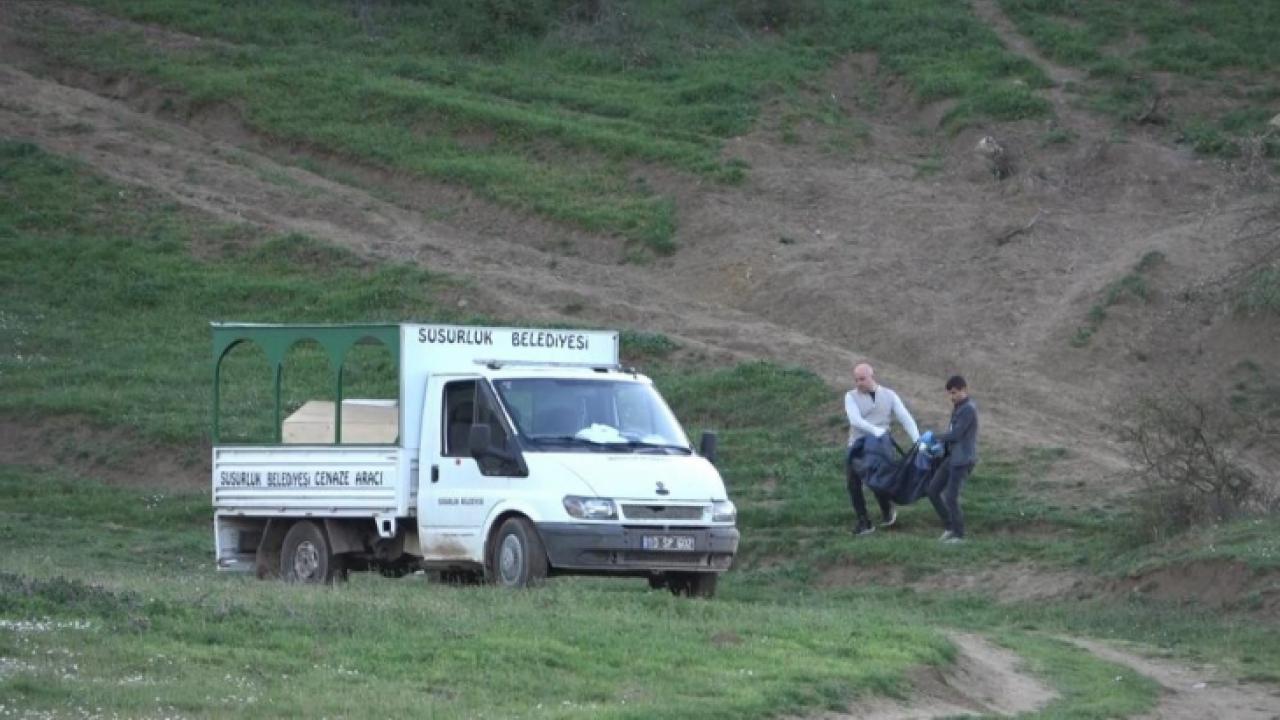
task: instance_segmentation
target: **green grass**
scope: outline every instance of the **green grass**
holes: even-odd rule
[[[1200,560],[1228,560],[1241,563],[1258,571],[1265,572],[1280,570],[1280,517],[1266,516],[1243,519],[1221,524],[1192,529],[1169,543],[1156,547],[1141,547],[1136,551],[1116,558],[1116,562],[1125,566],[1130,572]]]
[[[841,598],[774,601],[726,598],[710,603],[679,600],[664,592],[647,592],[642,581],[559,580],[536,592],[516,593],[360,576],[338,589],[304,588],[216,574],[207,561],[208,534],[206,496],[103,487],[89,480],[7,466],[0,473],[0,620],[0,653],[12,661],[0,683],[7,699],[28,711],[73,714],[99,707],[125,714],[169,713],[248,716],[417,713],[438,717],[760,717],[809,709],[840,709],[860,694],[907,696],[900,674],[910,665],[947,663],[955,652],[935,628],[940,623],[992,628],[992,622],[945,609],[869,595],[852,604]],[[1107,718],[1120,707],[1149,708],[1153,693],[1138,678],[1122,686],[1090,686],[1088,680],[1132,674],[1063,645],[1010,627],[996,633],[1064,692],[1049,717]]]
[[[1246,281],[1241,291],[1237,304],[1239,310],[1249,315],[1275,316],[1280,315],[1280,268],[1273,266],[1258,269]]]
[[[1210,4],[1186,4],[1156,0],[1114,3],[1103,0],[1000,0],[1000,5],[1049,58],[1065,64],[1095,67],[1111,59],[1127,60],[1136,69],[1191,74],[1233,69],[1269,72],[1280,66],[1280,6],[1273,1],[1223,0]]]
[[[1044,720],[1070,720],[1095,717],[1127,717],[1141,713],[1152,705],[1161,692],[1158,684],[1126,667],[1099,663],[1077,648],[1057,639],[1021,634],[1011,634],[1005,638],[1005,645],[1027,659],[1032,671],[1045,676],[1054,675],[1060,696],[1035,716]]]
[[[279,716],[428,714],[437,717],[762,717],[843,707],[860,695],[904,695],[903,670],[954,659],[943,629],[977,631],[1015,649],[1061,693],[1046,717],[1101,718],[1150,709],[1155,696],[1150,684],[1053,639],[1068,633],[1139,641],[1263,677],[1280,663],[1280,633],[1242,618],[1139,602],[1095,601],[997,605],[990,597],[866,587],[821,590],[813,581],[830,567],[851,563],[897,564],[918,575],[946,567],[980,569],[1013,559],[1066,568],[1124,569],[1159,555],[1122,542],[1117,515],[1040,503],[1023,494],[1028,474],[1071,456],[1057,447],[1010,458],[991,451],[965,493],[974,538],[954,553],[939,553],[931,511],[923,503],[904,509],[902,531],[855,542],[846,532],[849,515],[839,464],[844,430],[837,394],[809,372],[757,362],[720,369],[684,367],[669,338],[633,330],[623,344],[645,362],[687,427],[720,429],[723,474],[741,508],[742,563],[725,578],[715,602],[688,601],[649,591],[643,581],[564,579],[527,594],[361,576],[337,589],[302,588],[218,574],[212,566],[208,491],[108,486],[63,467],[0,465],[0,656],[11,662],[0,677],[0,696],[24,711],[62,715],[87,713]],[[110,184],[28,145],[0,143],[0,290],[15,301],[4,307],[0,415],[38,421],[41,416],[69,414],[128,429],[142,438],[202,449],[208,410],[208,320],[228,313],[263,320],[441,319],[432,294],[452,287],[448,279],[402,267],[371,267],[354,255],[298,237],[264,238],[248,227],[216,227],[135,189]],[[1224,529],[1215,541],[1240,556],[1266,557],[1274,527]],[[127,466],[140,462],[95,445],[117,441],[88,432],[75,440],[88,452]]]
[[[1102,291],[1100,300],[1090,307],[1087,317],[1087,322],[1079,328],[1071,340],[1072,347],[1084,347],[1098,331],[1107,317],[1107,310],[1115,305],[1131,299],[1143,302],[1149,301],[1150,293],[1146,277],[1153,270],[1164,262],[1164,254],[1159,251],[1150,251],[1141,258],[1132,271],[1109,284]]]
[[[191,442],[207,436],[211,370],[208,321],[217,320],[266,321],[398,321],[406,318],[465,319],[437,306],[434,296],[455,286],[452,281],[410,266],[371,267],[349,252],[298,235],[245,239],[253,231],[241,226],[213,224],[181,214],[151,192],[109,184],[28,144],[0,142],[0,290],[7,299],[0,334],[7,351],[0,360],[0,412],[74,412],[104,423],[125,422],[161,442]],[[233,380],[254,373],[252,357],[228,368]],[[215,250],[216,259],[196,263],[189,252],[192,244]],[[232,398],[230,410],[264,406],[259,396]],[[299,392],[305,394],[316,381],[301,376]]]
[[[65,714],[101,707],[130,716],[170,711],[186,715],[251,717],[414,714],[435,717],[763,717],[790,707],[836,708],[855,694],[897,692],[904,668],[944,662],[952,650],[936,631],[873,607],[791,607],[761,603],[681,601],[667,593],[646,592],[643,582],[557,582],[535,593],[512,593],[361,576],[337,590],[303,588],[217,575],[208,562],[207,508],[193,496],[172,496],[146,503],[139,493],[9,467],[0,471],[0,547],[6,548],[0,572],[0,616],[7,621],[38,620],[54,626],[49,632],[0,632],[0,653],[22,664],[0,678],[0,692],[19,708]],[[62,491],[67,487],[86,490],[91,499]]]
[[[1169,73],[1166,97],[1185,95],[1237,98],[1222,110],[1198,111],[1170,119],[1178,129],[1179,138],[1200,153],[1225,157],[1239,157],[1243,138],[1263,134],[1267,121],[1280,110],[1266,85],[1280,68],[1280,4],[1272,0],[1226,0],[1210,3],[1179,3],[1166,0],[1140,0],[1122,3],[1105,0],[1000,0],[1001,7],[1047,58],[1059,63],[1084,68],[1090,73],[1084,91],[1094,108],[1125,120],[1134,121],[1148,109],[1158,90],[1152,74]],[[1268,143],[1264,150],[1273,156],[1280,155],[1280,149]]]
[[[251,128],[288,143],[469,187],[492,200],[602,233],[618,234],[656,253],[671,253],[678,220],[673,197],[642,182],[651,163],[726,184],[741,181],[748,167],[723,151],[723,142],[753,129],[763,101],[816,85],[831,63],[848,52],[877,51],[886,70],[905,78],[922,101],[956,100],[947,124],[953,127],[988,119],[1011,120],[1044,115],[1048,106],[1031,91],[1047,82],[1038,68],[1008,52],[965,6],[939,0],[837,2],[814,0],[787,14],[785,25],[764,27],[766,17],[744,1],[610,3],[598,21],[578,20],[562,3],[372,3],[363,19],[346,0],[207,3],[190,0],[81,0],[83,4],[126,18],[196,35],[210,42],[149,46],[135,33],[88,35],[53,21],[32,29],[31,40],[56,59],[104,74],[137,73],[184,95],[193,111],[214,104],[230,104]],[[831,148],[844,152],[864,142],[866,127],[827,103],[802,103],[796,109],[833,128]]]

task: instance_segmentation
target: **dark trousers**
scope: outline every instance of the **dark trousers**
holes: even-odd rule
[[[961,466],[946,466],[938,470],[931,481],[928,491],[929,498],[941,520],[944,528],[959,537],[964,537],[964,521],[960,500],[960,493],[963,485],[974,466],[970,464]]]
[[[855,468],[851,457],[852,449],[846,455],[845,468],[846,472],[847,488],[857,517],[861,519],[867,517],[867,507],[863,491],[863,480]],[[887,518],[892,511],[891,500],[873,491],[883,516]]]

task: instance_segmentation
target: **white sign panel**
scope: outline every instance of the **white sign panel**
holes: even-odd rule
[[[619,364],[619,334],[615,331],[602,331],[427,325],[401,325],[401,367],[404,416],[401,426],[404,447],[418,447],[423,395],[429,373],[478,373],[482,363],[491,361],[507,364],[570,364],[588,366],[610,366]]]
[[[317,466],[290,467],[284,470],[280,467],[220,469],[215,473],[214,479],[216,488],[255,489],[328,489],[343,490],[353,488],[378,488],[391,485],[395,482],[394,467],[362,466]]]

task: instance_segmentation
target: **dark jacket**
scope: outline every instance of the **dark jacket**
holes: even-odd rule
[[[977,437],[979,425],[977,408],[971,397],[954,406],[948,430],[934,437],[935,442],[940,442],[945,445],[949,466],[956,467],[976,464],[978,460],[977,447]]]

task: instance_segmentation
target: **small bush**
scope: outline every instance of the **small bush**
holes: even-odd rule
[[[49,579],[38,579],[0,571],[0,608],[8,614],[32,617],[38,617],[44,615],[114,617],[135,611],[144,605],[142,599],[133,592],[115,592],[96,585],[87,584],[79,580],[56,576]]]
[[[1085,347],[1107,317],[1107,309],[1131,297],[1148,303],[1151,299],[1151,290],[1144,276],[1164,263],[1166,256],[1162,251],[1155,250],[1146,252],[1135,266],[1134,270],[1104,288],[1102,300],[1090,307],[1087,317],[1087,324],[1077,330],[1070,342],[1073,347]]]
[[[622,355],[629,361],[636,361],[664,359],[680,347],[677,343],[664,334],[629,330],[624,330],[621,335]]]
[[[733,0],[733,12],[736,19],[745,26],[752,29],[767,30],[781,30],[793,25],[809,24],[824,18],[820,4],[811,0]]]
[[[253,261],[275,270],[296,272],[313,271],[329,271],[339,268],[362,268],[367,263],[352,251],[344,247],[323,243],[308,236],[297,233],[290,234],[270,239],[257,248],[250,256]]]
[[[1238,306],[1241,311],[1249,315],[1280,315],[1280,267],[1268,267],[1255,272],[1251,278],[1246,282],[1242,290]]]
[[[476,0],[472,2],[442,3],[436,6],[436,25],[442,37],[451,37],[464,52],[486,55],[502,54],[519,44],[544,35],[562,10],[559,3],[543,0],[531,2],[524,0]]]
[[[1120,438],[1130,448],[1131,475],[1139,486],[1137,518],[1143,534],[1152,540],[1204,523],[1227,520],[1252,510],[1275,510],[1278,504],[1274,481],[1259,471],[1256,450],[1275,447],[1277,430],[1260,415],[1232,405],[1192,396],[1185,392],[1164,390],[1140,396],[1125,415],[1120,428]]]
[[[1181,132],[1180,141],[1191,145],[1195,151],[1202,154],[1228,158],[1233,158],[1241,156],[1241,149],[1239,143],[1217,127],[1203,122],[1193,122],[1182,128]]]

